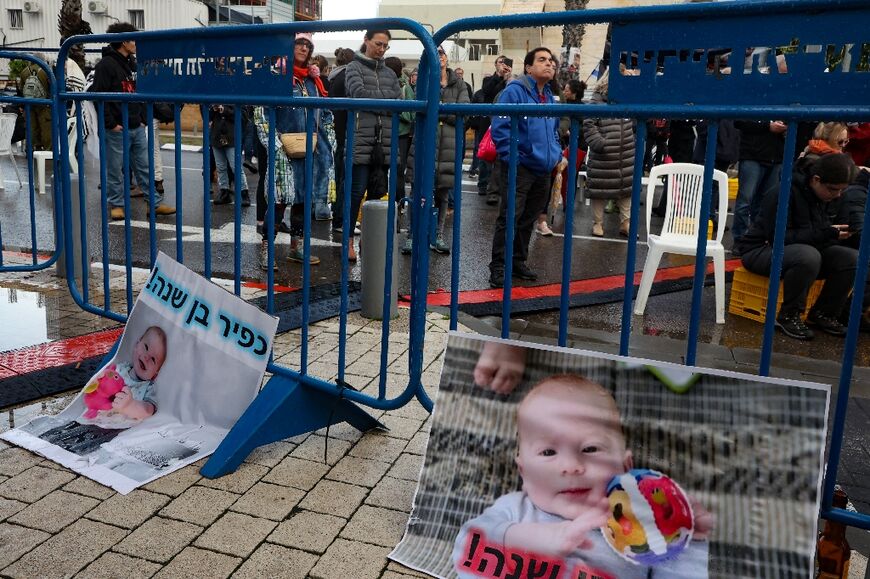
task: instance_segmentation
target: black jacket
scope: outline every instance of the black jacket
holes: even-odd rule
[[[234,147],[235,126],[234,123],[234,105],[212,105],[209,110],[209,120],[211,124],[210,131],[210,145],[213,147]]]
[[[136,71],[134,63],[109,46],[105,46],[102,51],[103,57],[97,64],[94,71],[94,80],[88,92],[103,92],[136,93]],[[136,128],[147,123],[146,108],[144,104],[131,102],[128,106],[129,115],[128,128]],[[105,102],[105,127],[111,129],[122,124],[121,104],[117,102]]]
[[[830,204],[830,214],[834,223],[849,225],[849,231],[853,233],[849,238],[843,240],[842,244],[858,249],[864,222],[865,209],[868,192],[868,184],[870,184],[870,173],[862,169],[853,183],[848,186],[840,198]]]
[[[505,88],[507,81],[503,78],[493,74],[483,80],[482,87],[484,98],[484,102],[489,103],[493,103],[500,92]]]
[[[774,133],[770,131],[770,123],[766,121],[735,121],[734,125],[741,132],[739,152],[739,160],[748,160],[773,164],[781,164],[783,160],[785,133]]]
[[[479,92],[482,94],[482,102],[487,103],[493,103],[498,95],[506,87],[506,80],[494,74],[483,80],[482,87]],[[477,121],[477,130],[482,134],[489,128],[491,121],[490,117],[486,116],[481,116]]]
[[[329,97],[343,98],[347,96],[345,85],[346,65],[337,68],[330,74],[328,79],[330,83]],[[346,139],[346,132],[348,113],[347,109],[336,109],[334,112],[334,126],[336,141],[336,146],[338,150],[344,150]]]
[[[718,122],[717,145],[715,159],[717,167],[730,165],[738,160],[740,141],[740,132],[736,130],[733,120],[723,119]],[[708,126],[708,121],[700,121],[697,125],[697,137],[693,154],[693,162],[697,164],[704,164],[705,160]]]
[[[839,231],[833,227],[829,214],[829,203],[821,201],[809,185],[811,163],[800,160],[793,173],[785,237],[785,245],[798,244],[807,244],[821,250],[838,243]],[[738,242],[738,249],[743,254],[763,245],[773,245],[776,223],[779,187],[770,188],[764,195],[761,211],[742,238]]]

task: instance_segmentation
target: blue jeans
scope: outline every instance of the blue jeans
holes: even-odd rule
[[[105,130],[105,134],[107,177],[107,196],[108,204],[113,207],[124,207],[123,152],[123,135],[122,131]],[[137,183],[146,194],[146,202],[151,181],[148,164],[148,149],[147,134],[144,126],[129,130],[129,145],[130,167]],[[163,200],[163,194],[155,189],[154,203],[160,205]]]
[[[771,164],[748,160],[740,160],[738,166],[738,191],[734,211],[734,216],[731,230],[733,239],[737,242],[745,233],[751,224],[751,220],[757,217],[761,206],[763,195],[770,189],[779,185],[782,168],[782,163]]]
[[[249,189],[247,181],[247,176],[243,170],[238,171],[235,162],[235,154],[234,147],[212,147],[218,179],[218,184],[220,189],[232,190],[235,188],[230,184],[227,171],[228,165],[234,174],[239,174],[241,178],[241,190],[246,191]]]

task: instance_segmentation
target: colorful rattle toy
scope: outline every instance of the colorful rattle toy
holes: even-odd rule
[[[607,495],[610,505],[610,517],[601,531],[609,545],[621,556],[635,564],[653,566],[677,558],[686,547],[691,539],[694,528],[693,513],[686,494],[671,478],[657,471],[646,469],[633,469],[612,479],[607,488]]]

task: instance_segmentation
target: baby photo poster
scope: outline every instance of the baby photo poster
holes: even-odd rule
[[[255,397],[265,372],[278,320],[200,276],[161,252],[130,314],[116,354],[87,383],[72,403],[56,416],[41,416],[20,427],[0,434],[1,438],[30,450],[124,494],[148,482],[211,454]]]
[[[812,577],[830,396],[828,385],[776,379],[460,334],[450,333],[424,465],[406,533],[389,558],[435,577],[490,578],[595,579]]]

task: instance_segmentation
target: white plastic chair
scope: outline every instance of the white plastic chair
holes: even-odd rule
[[[634,314],[643,314],[652,284],[662,256],[665,252],[683,255],[696,255],[698,228],[700,223],[706,233],[709,218],[700,216],[702,196],[704,166],[687,163],[673,163],[654,167],[650,173],[647,186],[646,209],[646,221],[648,236],[648,252],[635,304]],[[718,184],[719,220],[714,239],[707,241],[706,256],[714,260],[716,323],[724,324],[725,298],[724,292],[725,278],[723,238],[727,213],[728,195],[727,175],[722,171],[714,170],[714,182]],[[650,228],[655,187],[662,177],[667,177],[667,186],[663,194],[668,196],[667,208],[660,235],[653,234]]]
[[[53,155],[52,151],[34,151],[33,154],[37,184],[39,194],[45,194],[45,184],[46,162],[53,159]],[[77,118],[74,116],[67,119],[67,132],[69,155],[70,174],[78,174],[78,164],[75,155],[77,139]]]
[[[9,158],[13,166],[19,182],[19,190],[23,185],[20,174],[12,150],[12,138],[17,118],[16,113],[0,113],[0,155],[6,154]],[[5,181],[0,171],[0,190],[5,190]]]

